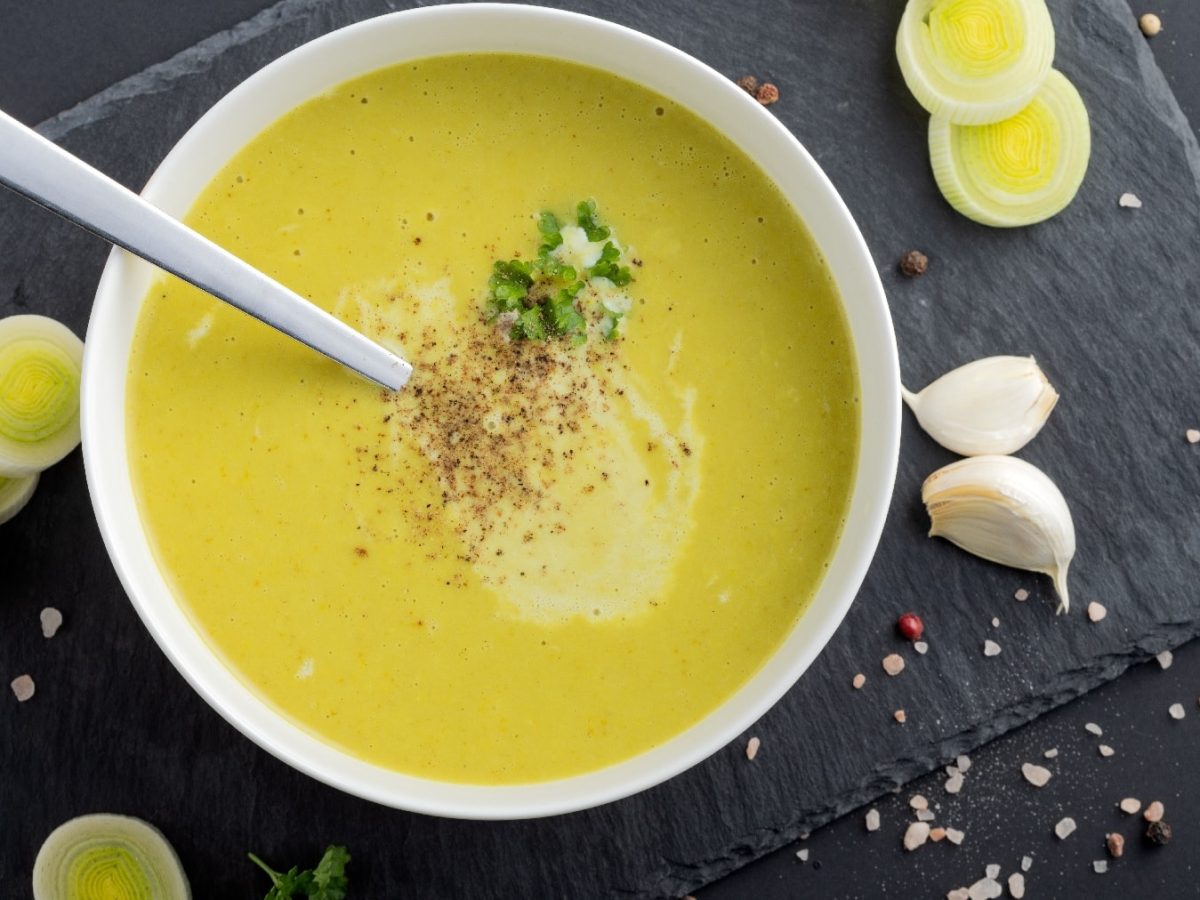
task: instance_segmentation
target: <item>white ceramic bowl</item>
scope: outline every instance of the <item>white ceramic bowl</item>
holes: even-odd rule
[[[217,659],[178,604],[155,561],[137,510],[127,458],[125,404],[127,365],[136,318],[155,270],[121,251],[113,251],[99,285],[88,332],[83,381],[82,421],[85,463],[92,500],[110,556],[135,607],[159,645],[194,688],[236,728],[278,758],[332,786],[387,805],[432,814],[470,818],[524,818],[566,812],[605,803],[652,786],[697,763],[739,735],[791,687],[830,639],[852,602],[874,553],[889,503],[898,453],[899,387],[897,356],[887,305],[871,256],[844,203],[811,157],[778,120],[722,75],[678,50],[632,30],[592,18],[540,8],[503,5],[429,7],[380,17],[331,33],[284,56],[245,81],[199,120],[168,155],[145,189],[144,196],[174,216],[183,216],[199,193],[236,151],[282,114],[332,86],[378,68],[421,57],[462,52],[505,51],[557,57],[601,68],[649,87],[692,109],[741,146],[776,182],[815,235],[844,298],[861,380],[862,439],[854,490],[845,530],[824,581],[802,620],[760,672],[711,715],[663,745],[608,768],[552,782],[515,786],[476,786],[445,783],[404,775],[358,760],[309,735],[271,709]]]

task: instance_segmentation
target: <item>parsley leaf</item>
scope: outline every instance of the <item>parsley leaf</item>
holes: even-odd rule
[[[348,880],[345,874],[345,869],[351,858],[345,847],[332,845],[327,847],[323,856],[313,873],[313,882],[317,890],[309,895],[317,900],[346,900]]]
[[[541,307],[537,306],[526,310],[519,315],[512,328],[512,336],[517,339],[543,340],[546,336],[546,330]]]
[[[263,900],[294,900],[298,898],[309,898],[313,900],[346,900],[348,883],[345,869],[351,858],[345,847],[330,845],[325,851],[315,870],[301,870],[296,866],[285,872],[278,872],[253,853],[248,854],[249,858],[269,875],[273,885]]]
[[[538,227],[542,237],[542,243],[539,248],[539,256],[546,257],[554,249],[562,244],[561,226],[557,218],[552,212],[546,211],[541,214],[538,221]]]
[[[590,277],[605,277],[618,286],[623,286],[629,283],[632,278],[629,268],[617,265],[622,252],[610,241],[605,244],[600,257],[597,261],[588,271]]]
[[[507,261],[495,261],[493,268],[493,273],[489,279],[490,301],[494,311],[498,313],[516,309],[528,294],[534,280],[530,264],[515,259]]]
[[[589,241],[594,242],[607,239],[610,235],[610,229],[606,226],[600,225],[597,218],[597,208],[594,200],[587,200],[579,203],[577,209],[577,225],[584,230]]]

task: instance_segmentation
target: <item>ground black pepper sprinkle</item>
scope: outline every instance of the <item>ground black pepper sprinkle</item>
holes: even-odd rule
[[[901,272],[912,279],[922,275],[927,271],[928,265],[928,257],[923,253],[917,250],[910,250],[901,257],[898,265]]]
[[[1170,842],[1172,835],[1172,829],[1170,825],[1164,821],[1160,820],[1159,821],[1151,822],[1146,831],[1146,838],[1153,844],[1160,846],[1165,845]]]

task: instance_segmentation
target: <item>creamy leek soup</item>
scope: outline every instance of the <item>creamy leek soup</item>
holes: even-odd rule
[[[393,395],[171,277],[155,283],[141,312],[129,365],[127,436],[140,508],[158,560],[178,599],[224,662],[284,717],[357,758],[413,775],[461,783],[512,784],[570,776],[618,762],[663,742],[702,719],[756,673],[794,626],[823,577],[847,510],[859,438],[857,380],[840,296],[810,234],[774,185],[735,145],[687,110],[644,88],[591,68],[515,54],[436,57],[371,73],[299,106],[248,144],[202,193],[187,217],[189,224],[414,363],[410,386]]]

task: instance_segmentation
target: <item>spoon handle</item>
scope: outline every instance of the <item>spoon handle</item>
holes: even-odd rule
[[[89,231],[192,284],[294,338],[381,385],[394,390],[404,386],[412,372],[410,365],[352,328],[176,220],[90,166],[0,111],[0,183]]]

